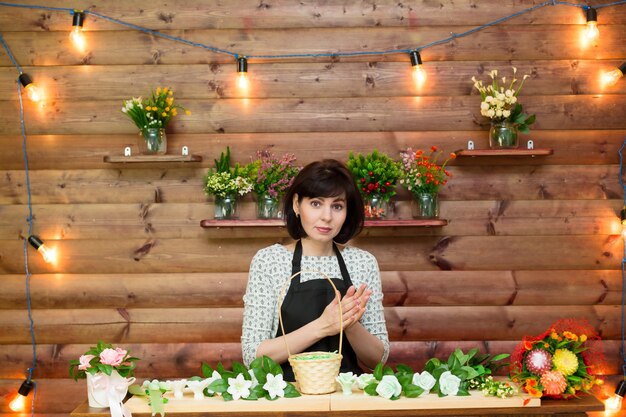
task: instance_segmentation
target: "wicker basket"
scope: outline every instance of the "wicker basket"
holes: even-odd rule
[[[343,313],[341,303],[338,304],[339,308],[340,327],[339,340],[339,348],[338,353],[322,352],[305,352],[292,355],[289,348],[285,334],[281,312],[282,302],[280,302],[278,306],[279,321],[288,355],[289,362],[293,370],[298,387],[300,392],[304,394],[326,394],[336,391],[335,380],[339,374],[342,357],[343,322],[342,317]],[[283,296],[286,288],[293,278],[303,272],[317,272],[324,276],[332,286],[336,293],[337,289],[331,279],[325,274],[320,271],[305,270],[296,273],[291,276],[283,287],[279,299],[283,300]],[[313,356],[321,356],[322,354],[326,358],[314,359],[307,359]]]

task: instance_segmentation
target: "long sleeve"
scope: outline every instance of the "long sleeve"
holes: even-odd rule
[[[246,292],[244,296],[244,314],[241,340],[243,360],[247,366],[255,359],[257,350],[260,343],[275,336],[272,332],[273,324],[273,318],[276,314],[276,289],[271,278],[268,274],[269,269],[267,263],[272,261],[260,251],[253,259],[250,266],[248,282]]]

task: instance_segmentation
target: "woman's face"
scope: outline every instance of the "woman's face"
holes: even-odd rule
[[[302,201],[298,202],[298,195],[294,195],[293,206],[294,211],[299,214],[302,226],[308,238],[320,242],[331,242],[339,233],[346,219],[347,213],[347,205],[345,193],[335,197],[303,197]]]

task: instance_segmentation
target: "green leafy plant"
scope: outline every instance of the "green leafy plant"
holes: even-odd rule
[[[369,395],[378,395],[395,401],[403,395],[410,398],[414,398],[432,392],[441,397],[451,395],[464,396],[469,395],[470,381],[475,380],[484,380],[492,374],[498,367],[507,365],[496,363],[510,356],[508,354],[492,355],[478,355],[478,349],[472,349],[466,354],[457,348],[445,362],[435,358],[430,359],[426,364],[422,373],[416,373],[407,365],[398,365],[395,373],[391,367],[378,364],[373,373],[375,380],[366,386],[363,390]],[[507,392],[508,397],[513,395],[513,390]]]
[[[220,362],[214,371],[207,363],[202,363],[202,372],[205,377],[210,377],[214,379],[205,390],[205,395],[210,397],[219,393],[226,402],[236,399],[255,400],[262,398],[273,400],[280,397],[289,398],[299,397],[301,395],[292,383],[283,381],[282,367],[266,355],[255,359],[248,368],[240,362],[233,362],[231,370],[226,370]]]
[[[224,198],[224,197],[235,194],[242,195],[248,193],[252,190],[253,186],[247,167],[241,167],[238,163],[231,167],[231,156],[229,147],[227,147],[226,153],[222,152],[219,159],[214,159],[215,168],[209,170],[204,178],[204,190],[207,195],[213,195]]]
[[[400,175],[400,164],[385,154],[375,150],[365,156],[360,153],[355,156],[353,152],[349,153],[347,165],[353,176],[364,200],[369,201],[373,195],[379,195],[384,201],[388,202],[396,193],[395,188]]]

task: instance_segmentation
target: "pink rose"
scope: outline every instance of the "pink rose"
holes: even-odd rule
[[[124,355],[120,355],[118,351],[113,349],[107,348],[102,351],[99,356],[101,363],[113,366],[117,366],[121,364],[124,356],[126,352],[124,350]]]
[[[118,354],[118,359],[120,362],[121,363],[127,355],[127,350],[122,349],[118,347],[118,348],[115,349]]]
[[[79,363],[78,369],[81,370],[86,370],[91,366],[90,364],[91,358],[92,360],[95,356],[93,355],[81,355],[79,359],[80,365]]]

